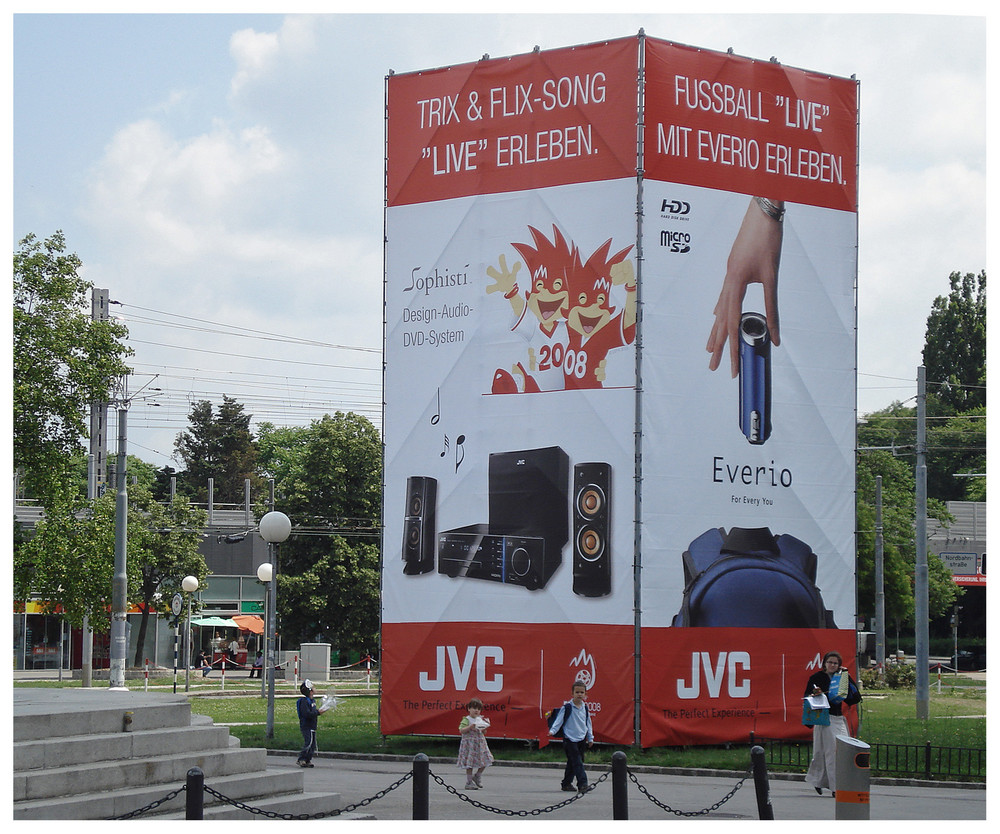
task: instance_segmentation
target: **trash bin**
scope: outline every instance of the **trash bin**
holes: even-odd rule
[[[838,735],[836,739],[836,799],[835,820],[870,820],[870,746],[866,743],[848,736]]]

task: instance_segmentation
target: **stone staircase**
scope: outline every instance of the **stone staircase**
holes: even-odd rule
[[[14,689],[13,737],[13,819],[108,819],[123,816],[163,799],[186,784],[188,770],[196,766],[205,773],[205,786],[235,801],[267,813],[305,815],[332,812],[342,806],[339,794],[305,793],[303,771],[278,768],[268,769],[265,749],[241,748],[238,740],[208,718],[192,714],[186,697],[99,689]],[[269,818],[236,807],[204,792],[204,819],[264,819]],[[186,791],[180,793],[137,819],[185,819]],[[332,819],[375,819],[371,816],[343,814]]]

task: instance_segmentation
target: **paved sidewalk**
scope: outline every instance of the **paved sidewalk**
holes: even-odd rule
[[[452,763],[432,763],[429,799],[431,820],[501,820],[522,818],[481,809],[459,798],[433,779],[435,775],[470,799],[498,809],[529,811],[558,804],[574,795],[560,792],[561,767],[493,765],[483,775],[483,790],[464,792],[465,774]],[[938,785],[933,787],[872,784],[870,816],[871,820],[986,820],[986,789]],[[370,798],[412,770],[412,762],[333,758],[320,753],[314,760],[315,767],[305,771],[306,790],[340,792],[345,806]],[[734,776],[689,776],[637,773],[634,777],[660,802],[681,812],[701,811],[723,799],[740,779]],[[768,781],[775,820],[835,820],[835,800],[827,793],[819,797],[805,781],[773,778]],[[612,793],[610,777],[585,796],[560,809],[526,818],[555,821],[612,819]],[[363,810],[380,820],[412,820],[413,783],[411,778],[393,791],[365,806]],[[730,800],[717,809],[694,819],[759,819],[753,781],[750,777]],[[668,820],[685,819],[661,808],[648,799],[630,779],[628,784],[629,820]],[[293,754],[288,756],[268,755],[269,768],[296,767]],[[588,769],[592,784],[608,769],[591,765]]]

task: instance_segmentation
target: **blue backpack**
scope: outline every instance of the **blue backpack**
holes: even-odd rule
[[[562,706],[552,709],[546,715],[547,724],[550,730],[562,710],[563,714],[563,720],[559,730],[552,736],[556,738],[563,738],[563,733],[565,726],[565,722],[569,715],[569,711],[572,707],[567,703]]]
[[[788,534],[774,536],[768,528],[734,528],[728,533],[722,528],[708,530],[693,541],[683,556],[685,587],[681,609],[672,621],[673,627],[836,628],[832,611],[826,608],[816,583],[817,557],[806,543]]]

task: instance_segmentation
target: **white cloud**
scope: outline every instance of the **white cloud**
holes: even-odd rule
[[[237,68],[231,82],[231,93],[236,97],[248,86],[274,72],[286,60],[296,61],[302,56],[312,52],[315,47],[314,18],[307,16],[294,16],[285,18],[280,28],[275,32],[258,32],[252,29],[245,29],[235,32],[230,39],[230,55],[236,62]]]
[[[244,86],[274,66],[279,50],[278,33],[259,33],[249,28],[234,33],[230,41],[230,53],[237,63],[237,70],[231,82],[231,90],[233,94],[238,94]]]
[[[233,233],[242,225],[252,223],[259,212],[258,205],[284,167],[285,158],[264,127],[253,127],[234,132],[219,122],[210,131],[185,141],[173,137],[159,122],[142,119],[117,132],[90,176],[90,198],[85,212],[93,224],[109,235],[117,235],[133,249],[139,248],[176,262],[199,257],[217,246],[216,237]]]

